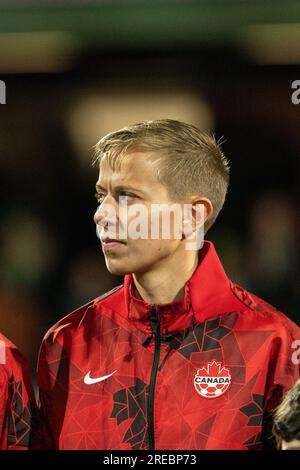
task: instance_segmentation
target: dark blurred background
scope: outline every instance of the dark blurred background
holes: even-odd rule
[[[93,191],[98,172],[91,164],[93,145],[106,133],[125,125],[143,120],[167,117],[187,121],[205,130],[212,130],[224,141],[223,148],[232,163],[231,184],[227,202],[216,224],[206,236],[214,242],[227,271],[233,280],[274,305],[300,324],[299,194],[300,172],[300,106],[292,103],[292,82],[300,79],[300,1],[172,0],[40,1],[8,1],[0,1],[0,79],[6,84],[6,104],[0,104],[0,331],[16,343],[34,368],[42,336],[53,323],[77,307],[122,282],[122,278],[113,277],[107,272],[92,218],[96,207]]]

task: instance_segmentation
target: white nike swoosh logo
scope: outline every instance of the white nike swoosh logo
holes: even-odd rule
[[[101,382],[107,379],[113,375],[113,374],[118,371],[115,371],[108,375],[100,377],[96,377],[94,378],[90,377],[91,371],[89,371],[84,378],[84,382],[86,385],[90,385]]]

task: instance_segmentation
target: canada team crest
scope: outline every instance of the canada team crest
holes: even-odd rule
[[[205,367],[198,369],[197,373],[194,379],[194,385],[196,390],[200,396],[207,398],[215,398],[219,397],[225,393],[229,387],[231,383],[231,377],[230,370],[222,366],[220,362],[213,360],[212,362],[208,363],[206,369]]]

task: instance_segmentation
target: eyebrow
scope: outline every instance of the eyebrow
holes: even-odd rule
[[[148,195],[145,192],[137,188],[132,187],[123,185],[118,185],[114,187],[114,191],[118,192],[127,191],[132,191],[140,193],[144,195]],[[106,192],[106,189],[102,187],[99,183],[96,183],[95,188],[96,186],[96,191],[102,191]]]

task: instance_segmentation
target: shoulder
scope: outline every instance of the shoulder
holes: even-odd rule
[[[259,326],[265,325],[269,327],[273,327],[278,332],[284,330],[292,336],[300,338],[300,327],[291,320],[285,314],[269,303],[238,285],[232,282],[231,283],[231,289],[234,294],[245,307],[245,314]]]
[[[94,299],[76,309],[64,317],[55,324],[49,329],[44,337],[43,342],[49,343],[53,343],[56,339],[58,335],[65,334],[63,335],[69,334],[79,329],[82,324],[89,319],[91,314],[92,316],[95,312],[97,306],[97,313],[101,312],[101,306],[108,303],[114,302],[114,297],[122,290],[123,284],[122,284],[115,287],[109,291]]]
[[[21,353],[17,348],[10,340],[0,333],[0,368],[4,371],[9,375],[19,376],[23,368],[27,367],[27,363],[25,359]]]
[[[1,333],[0,334],[0,344],[8,350],[11,351],[17,350],[17,347],[5,336]]]

